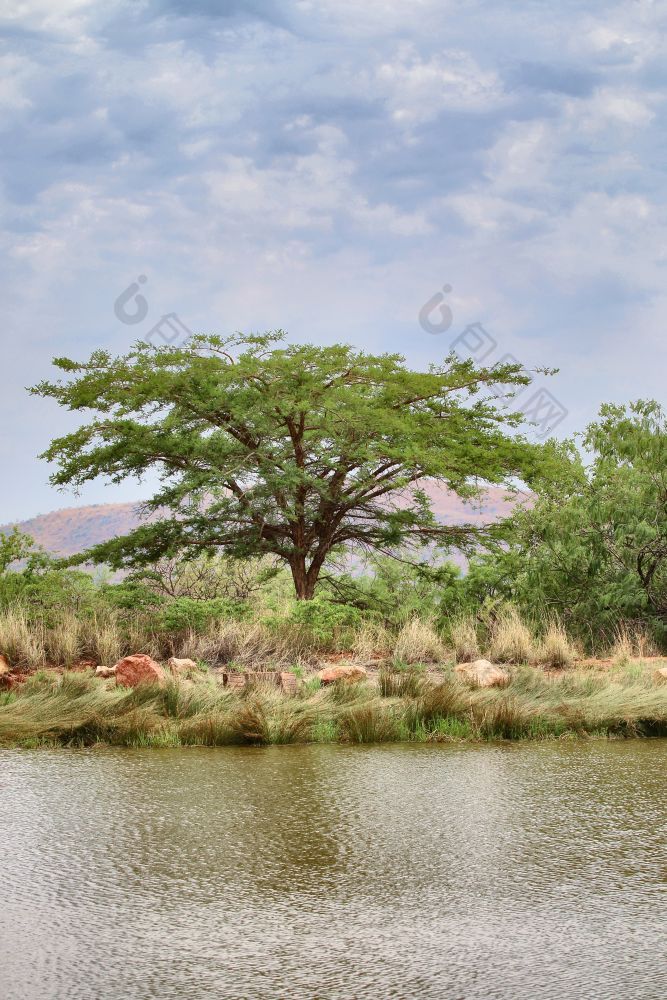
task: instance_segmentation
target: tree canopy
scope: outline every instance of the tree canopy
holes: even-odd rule
[[[116,483],[158,470],[161,485],[143,507],[154,518],[126,536],[94,547],[78,558],[134,568],[182,553],[187,558],[219,551],[236,558],[272,555],[289,566],[298,598],[311,599],[322,567],[333,551],[352,544],[384,553],[404,543],[448,543],[463,548],[478,542],[487,529],[471,525],[442,525],[434,515],[422,481],[434,478],[463,497],[474,498],[489,484],[529,483],[540,471],[545,449],[531,444],[515,430],[524,418],[500,406],[497,395],[531,380],[519,364],[499,364],[485,369],[451,355],[425,372],[410,370],[401,354],[372,355],[341,344],[326,346],[286,344],[282,332],[262,335],[193,338],[182,347],[156,347],[139,342],[126,356],[115,358],[100,349],[84,363],[58,357],[54,362],[67,378],[34,386],[32,393],[54,399],[69,410],[91,414],[91,419],[74,432],[54,440],[43,456],[58,465],[50,480],[59,487],[78,487],[102,475]]]
[[[534,614],[553,613],[580,635],[614,629],[620,621],[650,626],[659,637],[667,635],[667,416],[657,401],[638,401],[627,406],[609,404],[602,406],[598,420],[590,424],[582,436],[583,453],[570,441],[561,446],[561,474],[542,482],[531,505],[514,513],[508,546],[473,563],[466,585],[479,603],[483,596],[514,600]]]

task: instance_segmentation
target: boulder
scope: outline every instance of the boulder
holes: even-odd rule
[[[187,658],[179,658],[171,656],[167,662],[167,666],[173,675],[179,675],[187,673],[189,671],[197,671],[198,667],[197,663],[191,659]]]
[[[0,678],[10,673],[11,669],[11,666],[6,656],[0,653]]]
[[[116,667],[108,667],[104,665],[97,665],[95,668],[95,675],[101,678],[105,679],[111,677],[116,676]]]
[[[667,666],[658,668],[654,672],[654,680],[658,683],[667,683]]]
[[[145,654],[133,654],[118,661],[113,669],[115,672],[117,684],[129,687],[134,687],[147,683],[159,683],[165,680],[165,673],[161,666],[149,656]]]
[[[330,666],[319,671],[317,675],[323,685],[331,684],[336,682],[355,683],[367,679],[367,672],[365,668],[356,664],[338,664]]]
[[[507,671],[485,659],[480,659],[470,663],[466,662],[457,664],[455,670],[461,677],[476,687],[484,687],[503,686],[509,683],[511,677]]]

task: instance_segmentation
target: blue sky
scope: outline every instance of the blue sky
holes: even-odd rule
[[[345,341],[374,350],[400,350],[417,366],[443,357],[468,323],[480,322],[497,344],[495,358],[509,352],[526,364],[560,367],[548,388],[569,413],[556,429],[559,436],[580,429],[605,399],[665,398],[667,288],[665,28],[665,2],[503,2],[352,0],[86,2],[82,0],[18,0],[4,6],[0,81],[3,353],[0,523],[74,503],[140,498],[146,487],[93,485],[76,499],[47,486],[48,469],[35,455],[76,422],[51,402],[27,398],[24,387],[49,374],[52,355],[86,356],[97,346],[121,353],[170,311],[196,333],[285,328],[294,340]],[[141,274],[146,320],[130,326],[117,320],[113,302]],[[419,326],[419,309],[447,284],[450,329],[433,335]]]

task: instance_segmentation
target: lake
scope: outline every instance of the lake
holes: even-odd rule
[[[477,746],[280,747],[249,749],[0,751],[0,821],[3,867],[0,895],[0,995],[6,1000],[245,998],[504,998],[627,998],[664,1000],[667,995],[667,740]]]

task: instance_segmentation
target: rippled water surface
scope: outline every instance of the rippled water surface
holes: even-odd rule
[[[60,751],[0,751],[0,827],[3,869],[0,884],[0,995],[7,1000],[90,998],[393,998],[656,998],[667,998],[667,796],[666,791],[667,741],[478,748],[409,747]]]

